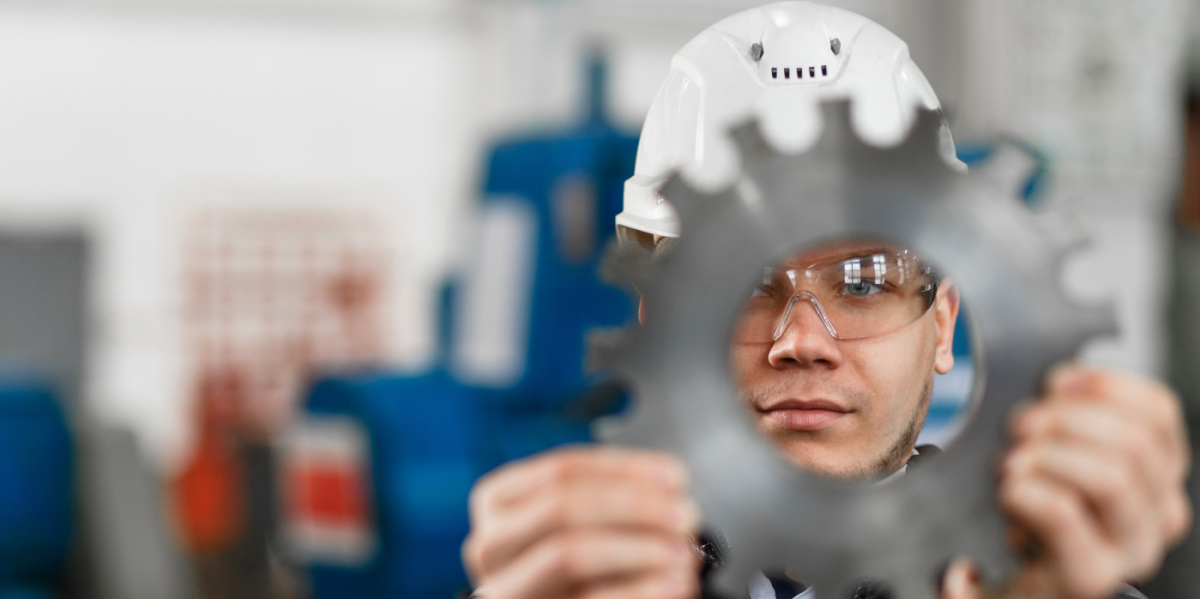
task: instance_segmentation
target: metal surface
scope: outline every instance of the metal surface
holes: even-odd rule
[[[697,192],[677,176],[661,192],[679,209],[684,233],[668,254],[652,264],[616,252],[608,264],[608,275],[642,292],[646,324],[595,339],[592,358],[630,386],[634,401],[629,419],[615,441],[679,453],[692,468],[695,494],[710,525],[729,540],[729,558],[715,580],[725,591],[742,595],[753,571],[786,567],[812,585],[822,599],[849,596],[861,581],[878,581],[897,599],[934,598],[936,575],[951,556],[973,557],[987,578],[997,579],[1016,563],[1004,541],[1004,522],[995,505],[994,460],[1005,445],[1004,416],[1016,402],[1035,396],[1048,367],[1071,356],[1087,337],[1114,329],[1110,310],[1077,306],[1061,295],[1057,279],[1062,254],[1019,202],[1001,193],[992,182],[952,171],[938,157],[939,115],[923,113],[906,143],[886,150],[865,145],[853,133],[846,103],[824,105],[824,135],[814,149],[799,155],[781,155],[768,146],[755,123],[736,128],[733,133],[742,153],[743,173],[730,188],[714,193]],[[830,481],[794,469],[755,431],[738,400],[727,362],[731,327],[760,268],[816,242],[849,237],[889,239],[910,248],[955,278],[970,312],[972,331],[976,333],[977,409],[955,445],[925,467],[887,484],[871,486]]]

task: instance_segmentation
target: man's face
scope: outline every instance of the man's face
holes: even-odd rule
[[[811,301],[794,301],[784,326],[771,335],[747,336],[749,306],[740,319],[730,350],[731,366],[748,409],[759,431],[770,438],[792,463],[819,474],[841,478],[864,478],[888,474],[906,463],[925,418],[934,372],[945,374],[954,365],[951,349],[959,298],[951,285],[944,283],[938,289],[932,307],[924,311],[927,301],[882,334],[852,339],[835,339]],[[877,255],[885,245],[867,242],[839,242],[799,253],[784,262],[796,284],[782,298],[812,289],[821,304],[832,304],[828,282],[810,274],[815,271],[839,273],[846,258]],[[883,297],[879,285],[861,285],[850,288],[857,301]],[[833,325],[841,331],[862,318],[849,309]],[[837,308],[825,305],[826,319],[838,319]]]

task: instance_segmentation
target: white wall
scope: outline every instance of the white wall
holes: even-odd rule
[[[199,205],[283,204],[352,205],[376,214],[394,239],[396,277],[393,360],[411,364],[427,358],[430,339],[429,292],[446,263],[451,221],[472,189],[477,147],[476,105],[486,97],[473,82],[469,63],[479,54],[477,22],[429,18],[333,24],[211,15],[0,7],[0,223],[37,223],[41,226],[83,225],[94,238],[94,324],[85,405],[102,420],[133,426],[151,453],[170,462],[179,457],[187,429],[180,328],[180,234],[183,219]]]

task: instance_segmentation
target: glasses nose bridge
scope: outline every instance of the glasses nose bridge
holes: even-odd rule
[[[818,298],[811,292],[805,290],[794,293],[790,298],[777,323],[772,335],[772,342],[778,341],[785,333],[790,323],[792,314],[794,313],[796,304],[802,301],[810,305],[832,338],[839,339],[838,334]]]

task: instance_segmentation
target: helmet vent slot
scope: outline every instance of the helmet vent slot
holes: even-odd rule
[[[794,67],[795,77],[798,81],[807,78],[816,79],[819,77],[829,77],[830,75],[828,64],[819,65],[820,73],[817,73],[818,66],[802,66]],[[793,67],[770,67],[770,75],[772,79],[777,80],[781,78],[780,68],[782,71],[782,79],[792,80]]]

